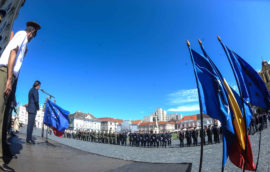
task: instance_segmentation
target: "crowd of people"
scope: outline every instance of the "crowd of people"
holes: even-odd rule
[[[118,133],[114,132],[104,132],[106,131],[98,132],[86,130],[76,130],[78,131],[70,130],[66,130],[64,136],[64,137],[69,138],[86,141],[101,143],[110,144],[122,145],[127,146],[127,145],[131,146],[142,147],[164,147],[171,146],[172,135],[168,132],[160,133],[158,134],[154,133],[134,132],[136,133],[126,132],[122,132]]]
[[[131,146],[140,147],[167,147],[172,145],[172,133],[168,132],[157,133],[135,132],[134,133],[130,132],[108,132],[102,131],[78,130],[77,131],[69,129],[65,131],[64,137],[67,138],[80,140],[99,143],[120,145],[127,146],[127,145]],[[183,129],[176,134],[180,142],[179,146],[182,147],[199,146],[202,142],[205,146],[205,144],[214,144],[222,142],[222,127],[215,125],[208,125],[210,126],[205,126],[203,130],[196,128]],[[250,125],[248,129],[249,134],[254,134],[259,131],[267,127],[267,118],[270,122],[270,115],[266,114],[261,114],[253,116],[251,120]]]
[[[194,128],[192,129],[187,129],[186,131],[182,130],[179,133],[179,138],[178,136],[180,143],[180,147],[184,147],[185,146],[189,147],[191,146],[195,146],[199,145],[198,137],[199,138],[201,139],[200,143],[206,144],[206,139],[207,137],[207,142],[208,144],[219,143],[222,137],[222,128],[217,126],[218,125],[211,126],[211,125],[207,127],[205,127],[202,131],[199,129]]]
[[[267,121],[268,119],[270,123],[270,114],[264,113],[262,114],[258,114],[253,116],[251,120],[250,125],[248,130],[249,134],[253,134],[252,135],[259,131],[263,130],[263,129],[267,128]]]
[[[113,144],[117,145],[143,147],[166,147],[172,145],[172,133],[168,132],[157,133],[133,132],[135,133],[129,132],[119,132],[121,133],[113,132],[97,131],[83,130],[77,130],[77,131],[69,129],[65,131],[64,137],[74,139],[92,142],[108,144]],[[198,137],[200,137],[200,129],[193,128],[195,129],[182,130],[178,132],[177,136],[180,142],[180,147],[189,146],[193,145],[194,146],[198,146]],[[221,133],[221,128],[214,126],[209,126],[203,129],[202,136],[202,140],[205,145],[206,141],[206,135],[208,139],[208,144],[216,143],[220,143]],[[214,137],[213,142],[212,139],[213,135]]]

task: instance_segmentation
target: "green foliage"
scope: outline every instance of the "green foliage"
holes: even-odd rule
[[[176,133],[172,133],[172,140],[178,140],[179,138],[178,139],[178,134]]]

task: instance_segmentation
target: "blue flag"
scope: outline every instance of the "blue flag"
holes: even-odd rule
[[[59,132],[64,132],[69,126],[69,112],[63,109],[49,100],[47,100],[45,110],[43,123],[50,127],[52,127]]]
[[[238,55],[227,47],[226,47],[228,51],[229,55],[230,60],[231,59],[234,70],[237,76],[236,76],[239,82],[241,89],[242,95],[246,102],[256,106],[259,106],[269,110],[270,106],[270,96],[265,84],[257,72],[244,60]]]
[[[197,74],[200,91],[199,93],[201,98],[201,102],[202,108],[203,113],[206,114],[215,119],[217,119],[221,122],[223,131],[224,139],[224,158],[223,165],[225,164],[228,156],[227,148],[231,146],[234,140],[235,132],[233,126],[231,115],[229,107],[229,103],[227,98],[226,91],[219,76],[221,74],[215,69],[213,67],[208,59],[202,56],[193,50],[191,50],[192,55],[194,59],[195,70]]]
[[[245,111],[246,119],[246,128],[248,128],[251,121],[252,116],[252,112],[249,105],[248,104],[244,99],[243,102],[242,102],[240,97],[237,92],[233,89],[231,87],[231,89],[242,112],[243,115]],[[208,59],[213,69],[214,69],[218,76],[221,81],[225,81],[225,80],[220,72],[214,63],[208,55],[204,49],[202,45],[201,44],[201,48],[205,57]],[[246,109],[243,109],[243,105],[244,103],[244,108]],[[225,87],[225,91],[227,91],[226,89]],[[226,94],[228,95],[228,91]]]

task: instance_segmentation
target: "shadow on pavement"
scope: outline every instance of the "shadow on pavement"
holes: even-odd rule
[[[19,154],[23,147],[22,144],[26,143],[24,142],[26,141],[16,136],[14,136],[9,138],[8,137],[8,141],[10,145],[6,145],[4,149],[4,158],[3,158],[5,163],[8,164],[9,164],[12,159],[18,157],[15,155]]]

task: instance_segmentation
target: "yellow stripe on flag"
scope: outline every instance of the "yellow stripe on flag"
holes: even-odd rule
[[[245,126],[243,116],[241,110],[239,106],[231,89],[225,79],[223,80],[224,84],[228,93],[228,98],[230,106],[230,108],[232,111],[234,115],[233,123],[239,143],[243,150],[245,150]]]

